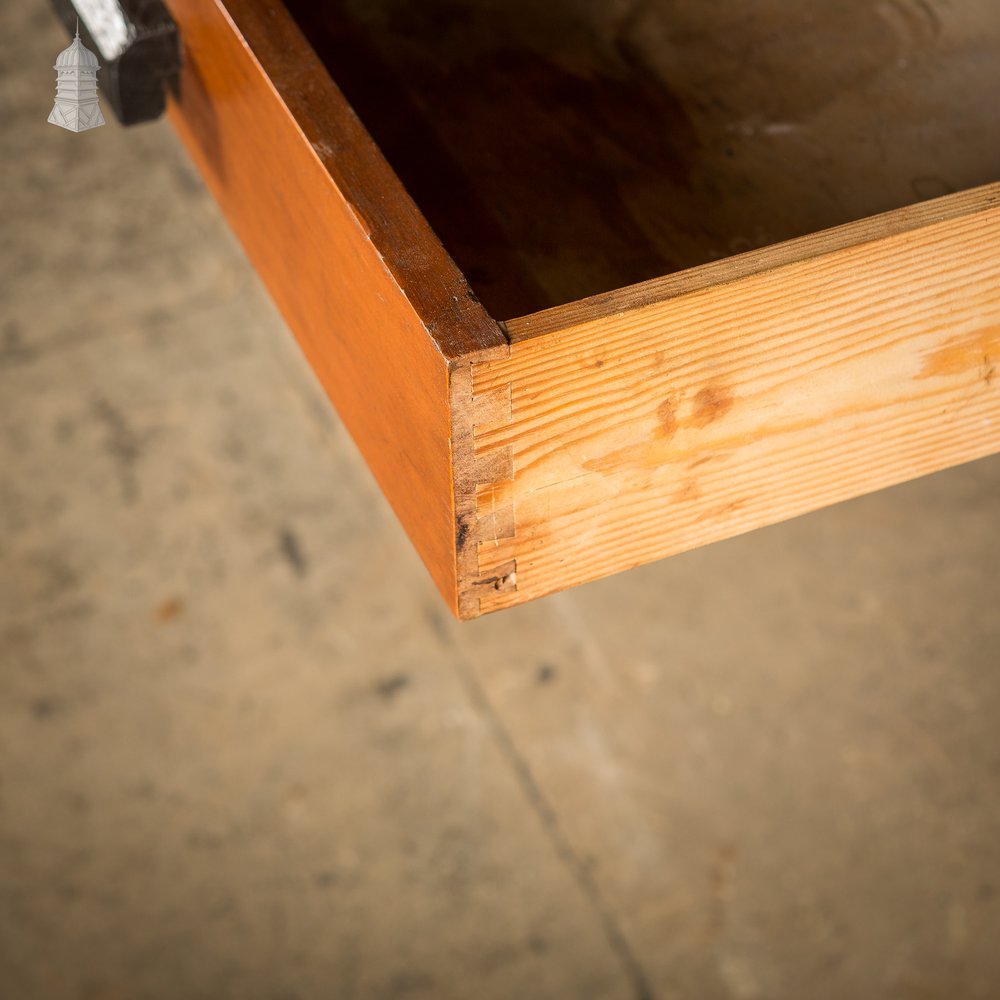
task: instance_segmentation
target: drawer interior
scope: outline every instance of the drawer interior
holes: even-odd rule
[[[996,103],[1000,88],[1000,2],[989,0],[587,0],[286,0],[288,8],[488,310],[498,318],[510,318],[1000,178],[1000,135]]]

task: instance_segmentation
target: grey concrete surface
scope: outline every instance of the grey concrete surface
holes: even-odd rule
[[[66,40],[42,0],[0,6],[0,214],[0,994],[5,1000],[243,998],[898,998],[1000,997],[1000,459],[986,460],[461,627],[453,622],[167,124],[72,134],[45,124],[55,86],[50,63]]]

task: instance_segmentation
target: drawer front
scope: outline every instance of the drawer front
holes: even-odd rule
[[[169,0],[168,6],[180,29],[184,56],[178,85],[169,102],[169,115],[226,216],[446,599],[457,607],[455,520],[448,365],[470,351],[506,344],[496,324],[488,318],[281,3],[250,0]]]

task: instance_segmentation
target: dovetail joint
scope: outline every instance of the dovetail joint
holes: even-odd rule
[[[511,422],[511,387],[508,383],[475,393],[471,365],[459,388],[466,389],[469,437],[466,443],[467,462],[464,488],[467,516],[460,523],[461,544],[468,549],[465,564],[467,570],[461,590],[460,601],[464,616],[472,617],[504,602],[504,596],[517,589],[516,563],[513,556],[513,542],[515,531],[512,447],[503,443],[503,431]]]

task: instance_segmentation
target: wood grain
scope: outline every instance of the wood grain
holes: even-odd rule
[[[170,116],[248,254],[447,601],[457,610],[457,560],[448,369],[453,360],[507,342],[495,323],[490,320],[282,5],[256,0],[168,0],[170,10],[181,30],[185,54],[179,87],[170,104]]]
[[[510,323],[511,353],[473,366],[473,398],[510,391],[511,415],[476,427],[474,446],[481,456],[509,448],[512,476],[491,489],[490,501],[512,509],[510,535],[478,542],[492,560],[514,566],[517,588],[480,602],[481,612],[508,606],[1000,450],[1000,185],[992,185],[894,217],[875,219],[688,274]]]

